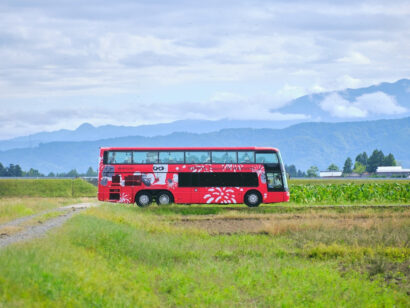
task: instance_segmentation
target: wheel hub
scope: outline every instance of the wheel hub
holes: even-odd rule
[[[159,203],[162,204],[168,204],[169,202],[169,196],[165,195],[161,195],[159,198]]]
[[[249,202],[254,204],[255,203],[258,201],[258,196],[254,194],[250,194],[248,197]]]
[[[149,200],[149,197],[146,195],[141,195],[139,198],[140,203],[145,205],[148,204]]]

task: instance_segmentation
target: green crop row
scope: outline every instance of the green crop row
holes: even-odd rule
[[[372,183],[353,184],[355,183],[337,184],[294,184],[290,186],[291,202],[308,204],[311,203],[336,203],[347,202],[351,203],[382,202],[410,203],[410,182],[398,183],[380,183],[370,182]]]

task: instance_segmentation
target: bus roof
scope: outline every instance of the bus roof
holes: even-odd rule
[[[233,151],[270,151],[279,152],[278,148],[268,147],[101,147],[100,150],[123,150],[154,151],[196,151],[200,150],[205,151],[216,151],[220,150]]]

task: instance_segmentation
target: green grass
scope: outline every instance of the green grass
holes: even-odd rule
[[[210,235],[207,231],[184,227],[178,223],[186,219],[244,218],[249,215],[240,210],[234,211],[230,208],[202,206],[219,212],[207,217],[190,212],[190,217],[180,211],[201,207],[171,206],[164,216],[165,208],[155,207],[145,209],[113,204],[103,204],[73,218],[59,230],[46,238],[0,250],[0,306],[201,306],[326,307],[338,306],[351,307],[408,307],[408,263],[409,257],[409,209],[403,208],[397,211],[392,208],[364,209],[349,207],[349,211],[340,213],[332,208],[315,208],[299,207],[297,214],[290,208],[267,214],[258,209],[260,215],[268,218],[274,224],[266,226],[265,232],[255,234],[241,233]]]
[[[0,198],[0,224],[22,217],[32,215],[44,211],[49,210],[66,205],[81,203],[86,202],[94,202],[96,199],[86,198],[85,197],[79,198],[50,198],[28,197],[16,198],[18,197],[12,197],[10,198]]]
[[[2,179],[0,182],[0,198],[7,197],[20,197],[24,196],[29,197],[95,197],[97,194],[97,188],[91,184],[81,179],[73,179],[75,180],[67,179]]]

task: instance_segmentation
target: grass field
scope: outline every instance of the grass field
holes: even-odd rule
[[[83,197],[96,197],[97,193],[97,188],[91,184],[81,179],[8,179],[0,179],[0,198],[7,197],[64,197],[68,198]]]
[[[405,307],[410,306],[410,228],[410,181],[393,182],[389,181],[340,182],[322,181],[291,182],[292,202],[278,205],[263,205],[258,208],[249,208],[244,205],[175,205],[159,207],[155,205],[142,209],[132,205],[110,204],[105,203],[73,217],[61,228],[49,233],[47,237],[13,245],[0,250],[0,307],[52,306],[197,306],[326,307],[330,306]],[[59,182],[64,180],[21,180],[8,180],[0,183],[0,224],[13,219],[49,210],[34,221],[53,219],[60,214],[52,209],[69,204],[96,201],[88,197],[74,197],[72,187],[81,187],[77,192],[81,196],[95,195],[95,188],[84,182]],[[6,197],[22,193],[27,197]],[[51,198],[56,195],[68,197]]]
[[[228,208],[221,206],[178,206],[141,208],[112,204],[104,204],[74,217],[60,229],[46,238],[0,250],[0,302],[5,306],[239,306],[291,307],[298,306],[324,307],[333,306],[409,307],[409,265],[410,207],[290,207],[262,206],[249,212],[246,207]]]
[[[96,201],[94,200],[96,199],[87,197],[75,198],[65,198],[27,197],[13,197],[9,198],[0,198],[0,224],[22,217],[31,215],[36,214],[43,211],[49,210],[63,206],[68,205],[86,202]]]

